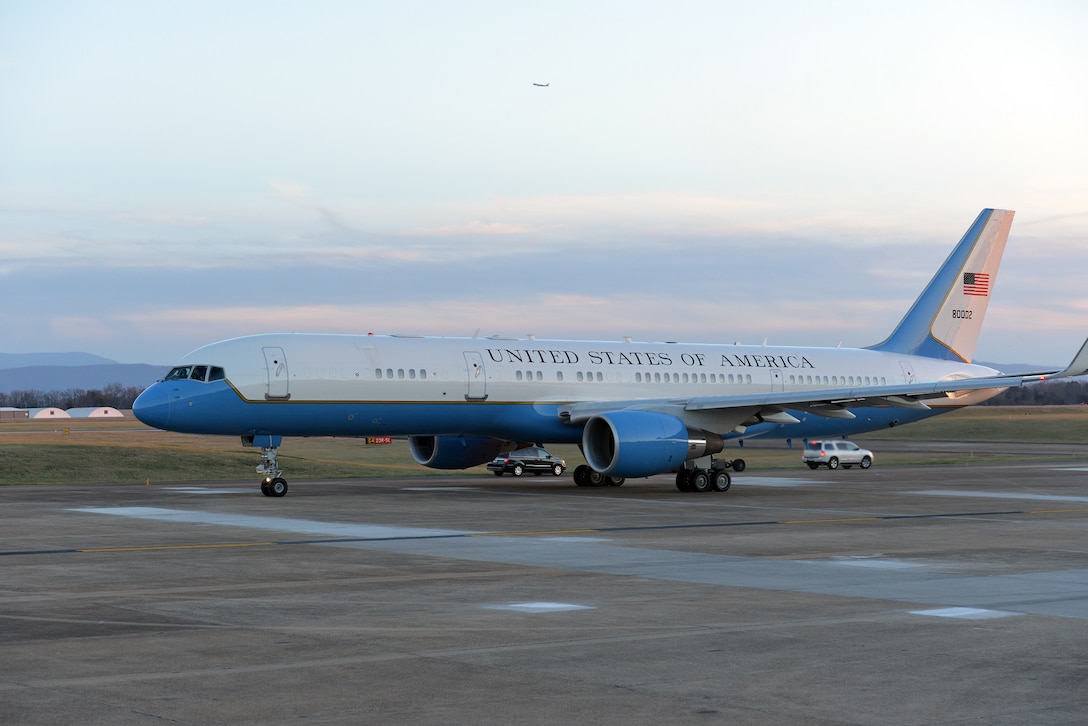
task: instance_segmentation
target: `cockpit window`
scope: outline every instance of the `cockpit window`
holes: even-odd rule
[[[179,366],[174,368],[165,376],[164,380],[168,381],[175,380],[181,380],[188,379],[192,370],[192,366]]]
[[[164,377],[163,381],[172,381],[189,379],[204,382],[216,381],[225,379],[225,372],[223,367],[202,365],[195,365],[193,366],[179,366],[175,367]]]

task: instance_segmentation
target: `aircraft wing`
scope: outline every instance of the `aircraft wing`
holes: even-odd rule
[[[976,390],[1018,387],[1027,383],[1088,374],[1088,339],[1069,365],[1063,370],[1019,375],[1006,375],[875,386],[860,386],[734,395],[705,396],[585,402],[563,407],[559,416],[572,423],[581,423],[600,413],[628,409],[652,410],[677,412],[712,411],[730,409],[749,409],[752,421],[798,422],[785,411],[795,409],[830,418],[850,419],[855,417],[848,409],[866,406],[887,406],[915,409],[928,409],[927,400],[955,398],[956,394]]]

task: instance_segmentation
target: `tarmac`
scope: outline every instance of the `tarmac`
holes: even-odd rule
[[[883,467],[869,469],[761,472],[752,460],[727,493],[679,493],[668,476],[631,480],[619,488],[576,488],[567,477],[428,477],[376,480],[294,481],[286,498],[261,497],[256,482],[8,487],[0,491],[0,723],[9,724],[644,724],[1085,724],[1088,709],[1088,452],[1084,459],[1007,465]]]

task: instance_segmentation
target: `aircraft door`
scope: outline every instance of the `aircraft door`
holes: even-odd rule
[[[909,384],[916,382],[916,379],[912,364],[906,361],[900,361],[900,365],[904,376],[904,381]]]
[[[479,352],[471,351],[465,351],[464,355],[466,366],[467,385],[466,400],[486,400],[487,396],[486,389],[486,376],[483,358]]]
[[[290,398],[289,387],[289,373],[285,353],[281,347],[263,347],[263,351],[266,363],[267,381],[268,385],[265,398],[269,400],[286,400]]]
[[[781,370],[773,369],[770,371],[771,379],[771,392],[780,392],[784,391],[784,381]]]

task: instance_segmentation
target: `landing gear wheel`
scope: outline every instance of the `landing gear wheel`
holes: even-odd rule
[[[739,459],[735,459],[730,463],[734,471],[739,473],[744,471],[746,467],[746,463],[744,459],[737,458]]]
[[[731,476],[724,470],[716,470],[712,478],[712,485],[715,491],[720,492],[724,492],[728,491],[731,485]]]
[[[268,496],[278,497],[282,497],[286,495],[288,488],[286,480],[279,478],[274,478],[267,484]]]
[[[594,470],[590,469],[588,473],[587,482],[588,480],[588,486],[597,487],[605,485],[605,475],[602,474]]]
[[[705,470],[697,469],[692,472],[690,479],[690,486],[692,491],[700,493],[708,491],[710,487],[710,478]]]
[[[584,487],[589,486],[589,467],[583,464],[576,467],[573,473],[574,484],[579,487]]]
[[[265,496],[272,496],[269,490],[269,481],[267,480],[262,481],[260,486],[261,492]]]
[[[676,488],[682,492],[688,492],[692,491],[690,479],[688,470],[684,469],[680,469],[676,475]]]
[[[610,476],[605,478],[605,485],[608,486],[617,487],[622,486],[625,482],[625,478],[621,477],[612,477]]]

